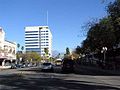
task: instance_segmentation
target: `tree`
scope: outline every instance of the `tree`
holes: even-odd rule
[[[29,52],[22,54],[23,61],[24,59],[26,61],[27,59],[30,63],[32,61],[33,62],[37,62],[41,61],[41,57],[38,53],[34,52]]]
[[[111,24],[111,18],[109,17],[106,18],[106,17],[102,19],[100,19],[98,23],[96,23],[90,27],[89,31],[88,31],[86,40],[84,40],[82,45],[84,49],[85,48],[87,51],[92,52],[101,51],[102,47],[106,46],[107,47],[109,48],[107,49],[112,49],[115,43],[116,37],[114,33],[114,30],[112,25]]]
[[[36,52],[32,52],[30,53],[30,57],[33,61],[37,61],[41,60],[41,59],[40,55]]]
[[[19,60],[22,56],[24,54],[20,53],[17,52],[16,55],[17,59]]]
[[[18,52],[16,54],[17,60],[18,58],[18,63],[22,62],[20,60],[21,57],[23,61],[24,59],[23,60],[24,54],[22,52],[24,50],[24,46],[23,45],[22,47],[19,43],[17,44]],[[21,46],[21,50],[22,51],[19,51],[20,47]],[[15,53],[15,52],[16,51],[12,52]]]
[[[68,59],[72,59],[71,58],[70,52],[68,46],[66,49],[66,54],[64,54],[64,58]]]
[[[44,53],[45,51],[44,58],[44,59],[49,60],[49,56],[47,55],[49,55],[49,51],[48,48],[44,48]]]
[[[83,53],[83,48],[82,48],[79,46],[78,45],[75,49],[75,53],[79,55]]]
[[[107,10],[109,17],[111,17],[111,25],[112,25],[114,29],[114,33],[116,37],[116,45],[118,45],[120,41],[120,0],[115,0],[115,2],[109,4]]]
[[[70,52],[68,46],[66,49],[66,55],[70,55]]]
[[[107,10],[108,16],[107,16],[103,18],[98,21],[94,22],[88,24],[87,28],[88,30],[87,34],[87,38],[82,42],[82,48],[86,51],[91,51],[89,52],[93,51],[93,52],[97,51],[101,51],[102,47],[106,46],[107,47],[109,48],[107,49],[113,49],[113,46],[118,46],[118,45],[120,42],[120,0],[115,0],[114,2],[110,2],[107,7]]]
[[[48,48],[44,48],[44,51],[47,56],[49,53],[49,52]]]
[[[19,42],[17,45],[18,51],[19,51],[20,46]]]
[[[21,47],[22,53],[24,49],[24,46]]]

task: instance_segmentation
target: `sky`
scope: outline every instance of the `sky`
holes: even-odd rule
[[[24,46],[25,40],[25,32],[24,28],[27,26],[42,26],[47,25],[47,11],[48,13],[48,25],[52,33],[53,37],[53,42],[52,49],[57,51],[60,52],[64,52],[67,46],[68,47],[72,50],[75,48],[77,47],[75,46],[81,45],[82,41],[86,38],[85,33],[82,27],[86,25],[88,22],[93,20],[93,18],[96,19],[96,18],[99,19],[107,15],[106,11],[106,7],[108,3],[109,2],[102,3],[102,0],[0,0],[0,27],[2,27],[6,33],[6,39],[10,41],[12,41],[18,43],[22,46]],[[109,1],[111,0],[107,0]]]

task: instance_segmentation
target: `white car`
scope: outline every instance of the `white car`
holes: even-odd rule
[[[53,71],[53,64],[51,63],[42,63],[41,67],[41,71]]]

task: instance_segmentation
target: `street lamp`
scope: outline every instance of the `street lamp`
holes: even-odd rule
[[[103,47],[101,52],[104,54],[104,59],[103,60],[105,61],[103,61],[105,65],[106,55],[107,47]]]

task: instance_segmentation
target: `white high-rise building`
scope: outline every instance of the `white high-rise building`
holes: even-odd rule
[[[52,35],[50,30],[48,26],[31,26],[29,27],[25,27],[25,48],[26,52],[29,51],[33,51],[38,52],[41,56],[45,55],[44,49],[47,48],[48,49],[49,57],[53,56],[52,55]]]

